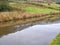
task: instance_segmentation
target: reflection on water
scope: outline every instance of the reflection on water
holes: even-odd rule
[[[50,41],[59,33],[60,33],[60,23],[57,24],[53,24],[41,25],[36,25],[32,26],[30,23],[30,25],[28,24],[24,26],[22,25],[19,26],[19,25],[14,26],[10,27],[6,28],[8,27],[4,27],[5,29],[5,30],[2,28],[0,28],[0,36],[2,35],[4,36],[0,37],[0,41],[0,45],[49,45]],[[27,26],[28,28],[26,28]],[[28,26],[29,26],[30,27],[28,27]],[[24,28],[25,28],[25,29],[24,30]],[[7,34],[7,35],[6,36],[6,34]]]
[[[0,37],[1,37],[10,33],[13,33],[17,31],[21,31],[21,30],[30,26],[34,25],[34,23],[29,23],[31,24],[27,24],[23,25],[25,24],[21,25],[16,25],[4,27],[0,27]]]
[[[48,19],[45,20],[45,19],[44,20],[40,20],[40,17],[39,18],[31,18],[31,19],[26,19],[26,20],[14,20],[15,21],[3,22],[3,23],[0,23],[0,27],[12,26],[17,24],[19,24],[19,25],[27,24],[27,23],[33,23],[33,24],[35,23],[35,24],[50,24],[50,23],[60,23],[60,19],[59,20],[55,20],[55,21],[50,21]],[[47,20],[48,20],[48,21]]]
[[[15,31],[15,28],[7,27],[2,27],[4,28],[0,28],[0,37],[10,33]]]

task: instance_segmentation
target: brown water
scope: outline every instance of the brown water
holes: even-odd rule
[[[5,27],[0,27],[0,45],[49,45],[50,41],[59,33],[60,33],[60,23],[51,24],[41,25],[40,25],[39,21],[38,23],[36,22],[37,23],[32,23],[21,25],[19,25],[19,24]],[[41,22],[41,24],[42,24],[42,23]]]

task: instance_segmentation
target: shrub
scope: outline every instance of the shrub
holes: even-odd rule
[[[9,4],[7,0],[1,0],[3,1],[0,0],[0,11],[6,11],[10,10]]]

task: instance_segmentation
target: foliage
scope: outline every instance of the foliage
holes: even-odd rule
[[[7,0],[0,0],[0,11],[6,11],[10,10],[9,4]]]

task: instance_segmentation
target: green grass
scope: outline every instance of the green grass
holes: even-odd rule
[[[51,4],[51,7],[60,7],[60,5],[58,4]]]
[[[35,6],[28,4],[16,3],[10,3],[10,5],[11,7],[24,10],[26,12],[38,12],[47,13],[60,12],[59,10],[56,10],[47,8],[43,8],[36,6]],[[58,4],[53,4],[50,6],[54,7],[57,5],[58,7]],[[43,3],[43,5],[48,6],[46,3]],[[54,5],[55,6],[53,6],[53,5]]]
[[[56,8],[56,9],[60,9],[59,6],[60,8],[60,5],[58,4],[52,3],[54,4],[49,5],[46,3],[41,3],[41,4],[46,6],[49,7]]]
[[[50,45],[60,45],[60,34],[58,35],[57,36],[55,39],[54,38]]]
[[[46,13],[50,13],[53,12],[51,13],[56,12],[60,12],[57,10],[50,9],[46,8],[42,8],[32,7],[26,7],[23,9],[27,12],[41,12]]]
[[[47,7],[50,7],[55,9],[59,9],[60,11],[60,4],[53,3],[49,5],[47,4],[49,3],[42,3],[36,2],[32,2],[32,4],[43,5]]]

